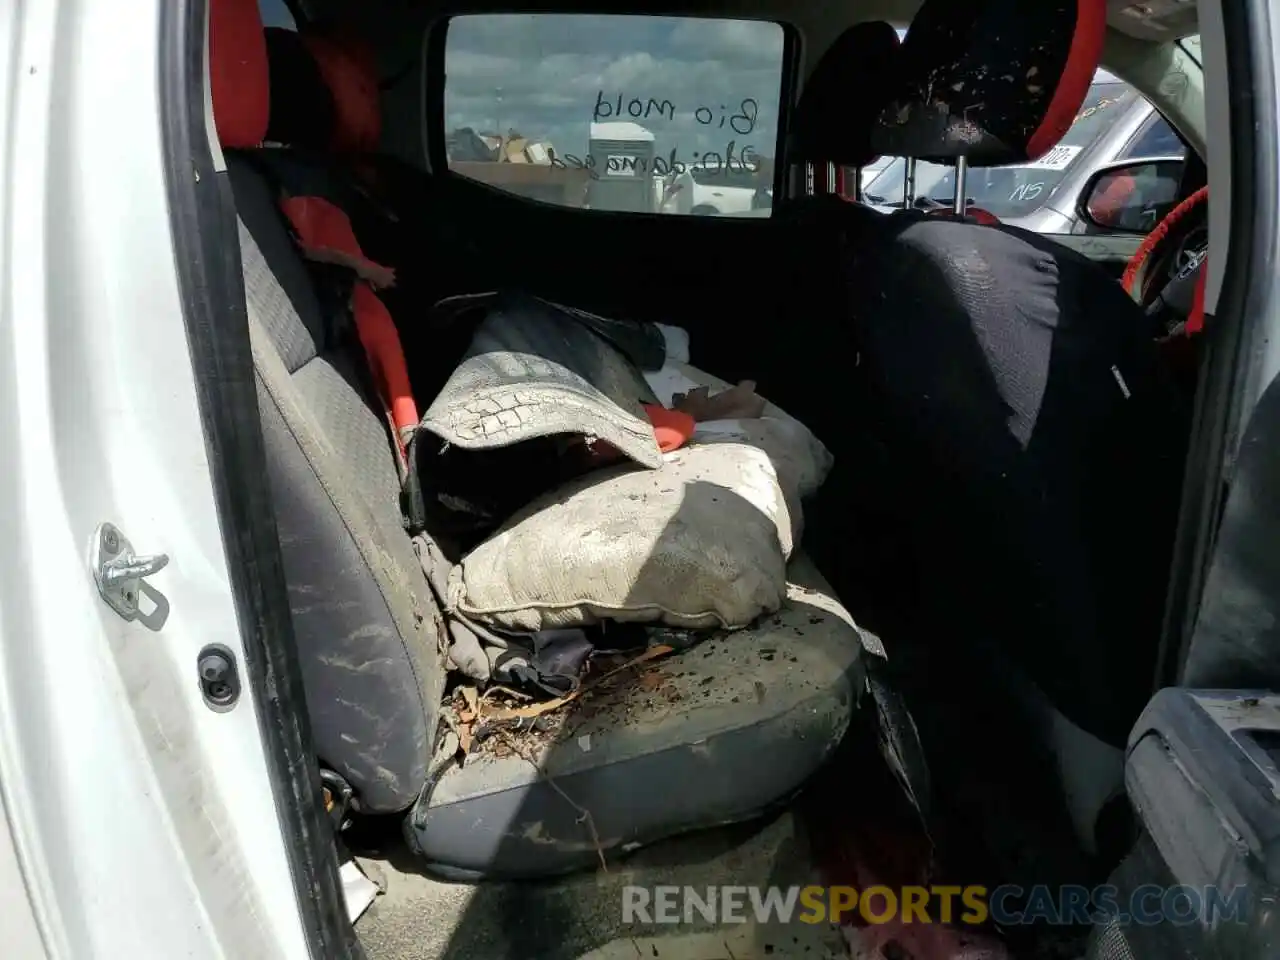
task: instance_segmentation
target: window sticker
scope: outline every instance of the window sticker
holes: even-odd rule
[[[1015,166],[1020,169],[1036,169],[1062,171],[1066,169],[1083,148],[1078,146],[1060,145],[1053,148],[1036,161]]]

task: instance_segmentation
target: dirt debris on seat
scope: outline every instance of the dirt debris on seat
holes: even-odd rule
[[[573,736],[574,729],[587,719],[595,718],[605,711],[625,710],[628,715],[616,718],[624,723],[636,709],[632,702],[619,703],[613,695],[628,686],[675,703],[684,696],[667,682],[673,677],[663,664],[653,663],[675,651],[670,645],[655,645],[636,656],[609,654],[592,658],[578,691],[549,701],[530,702],[526,694],[496,685],[482,695],[471,685],[458,685],[444,707],[449,721],[456,727],[463,754],[477,753],[502,758],[529,752],[534,755]]]

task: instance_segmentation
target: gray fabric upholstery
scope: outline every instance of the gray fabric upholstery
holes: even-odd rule
[[[317,345],[324,342],[324,317],[309,273],[285,227],[274,191],[251,163],[237,154],[226,155],[227,170],[234,194],[237,213],[242,225],[254,239],[260,255],[254,257],[242,256],[247,295],[256,298],[252,305],[273,341],[287,371],[291,373],[318,354]]]
[[[847,730],[866,684],[862,635],[811,563],[800,555],[790,564],[788,598],[782,610],[749,628],[717,637],[652,663],[639,676],[623,677],[546,718],[552,728],[542,732],[495,734],[460,767],[451,768],[415,807],[406,826],[407,839],[437,873],[458,878],[533,878],[596,865],[600,854],[622,852],[678,833],[750,819],[789,799],[832,753]]]
[[[444,675],[441,618],[400,518],[398,477],[387,428],[379,410],[367,400],[355,367],[359,359],[325,347],[325,322],[305,266],[286,232],[270,188],[244,159],[228,154],[227,162],[241,223],[240,242],[268,468],[310,716],[321,761],[345,777],[355,789],[362,811],[393,812],[406,808],[420,792],[432,752]]]

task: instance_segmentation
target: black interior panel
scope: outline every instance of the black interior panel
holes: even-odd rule
[[[702,362],[726,378],[753,377],[765,382],[785,372],[768,370],[766,343],[780,343],[775,331],[786,329],[792,338],[818,336],[829,345],[839,342],[840,312],[814,290],[800,289],[795,279],[796,245],[803,240],[778,217],[707,217],[594,212],[530,200],[457,175],[438,176],[422,202],[421,223],[429,224],[429,249],[422,252],[434,298],[510,286],[614,317],[650,320],[682,326],[691,333],[696,362]],[[1053,239],[1088,256],[1118,279],[1142,238],[1129,235],[1056,235]],[[714,343],[714,357],[704,356],[707,346]]]
[[[780,265],[786,261],[781,225],[770,218],[669,216],[586,211],[531,201],[453,174],[438,178],[422,214],[433,236],[426,254],[439,296],[512,287],[614,317],[650,320],[682,326],[690,332],[695,347],[715,337],[718,372],[726,376],[749,375],[748,371],[731,369],[737,344],[745,354],[758,354],[770,328],[786,320],[794,310],[809,310],[804,291],[788,290]]]

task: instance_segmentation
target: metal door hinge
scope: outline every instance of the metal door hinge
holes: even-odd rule
[[[98,528],[95,539],[96,546],[93,566],[94,576],[100,595],[118,614],[127,620],[136,619],[139,608],[139,593],[144,579],[158,572],[167,565],[169,558],[164,554],[138,556],[134,553],[131,543],[113,524],[103,523]]]

